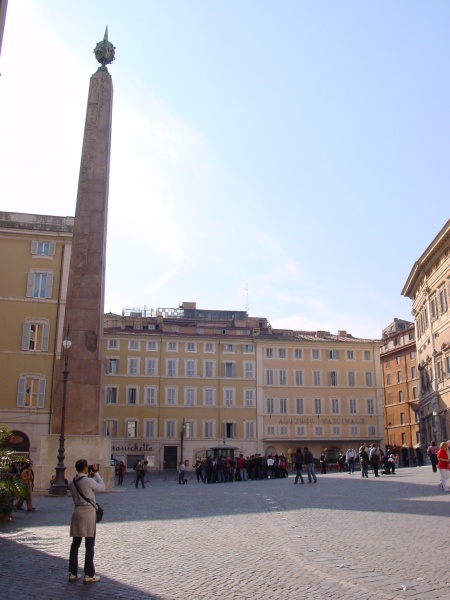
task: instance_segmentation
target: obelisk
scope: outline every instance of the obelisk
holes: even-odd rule
[[[101,65],[90,81],[77,198],[70,263],[63,335],[69,337],[71,344],[68,354],[68,371],[65,408],[65,434],[78,436],[102,435],[102,423],[104,391],[104,367],[102,363],[102,350],[107,224],[111,136],[113,92],[112,80],[106,65],[113,61],[115,48],[108,40],[108,27],[104,39],[98,43],[94,51],[96,58]],[[56,360],[56,370],[53,401],[52,434],[58,434],[61,430],[63,395],[63,378],[64,360]]]

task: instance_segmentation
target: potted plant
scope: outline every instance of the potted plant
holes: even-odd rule
[[[25,488],[21,480],[11,475],[10,468],[13,457],[12,452],[8,446],[8,441],[11,435],[11,433],[7,427],[0,424],[0,522],[8,522],[14,507],[15,500],[24,497],[25,492]]]

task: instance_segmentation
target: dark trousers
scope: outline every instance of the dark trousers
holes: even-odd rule
[[[144,484],[145,477],[145,473],[141,472],[138,472],[136,478],[136,488],[138,488],[139,481],[140,483],[141,481],[142,488],[145,488],[145,482]]]
[[[84,574],[92,577],[95,575],[94,558],[95,536],[94,532],[94,537],[85,537],[85,553]],[[70,574],[78,574],[78,552],[83,538],[79,537],[73,537],[73,539],[70,550],[69,567]]]

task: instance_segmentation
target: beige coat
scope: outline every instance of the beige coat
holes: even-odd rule
[[[72,516],[70,531],[70,536],[75,537],[93,537],[95,533],[96,521],[96,510],[91,504],[86,502],[78,493],[74,485],[73,480],[69,484],[69,488],[72,494],[75,506]],[[99,473],[96,473],[94,478],[90,478],[80,473],[75,477],[78,487],[86,497],[96,503],[95,496],[95,492],[100,492],[105,491],[105,486]]]

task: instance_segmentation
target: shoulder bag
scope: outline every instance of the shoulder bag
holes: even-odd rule
[[[80,490],[77,485],[75,478],[74,477],[73,482],[75,487],[79,495],[87,502],[93,506],[96,512],[96,522],[101,522],[101,521],[103,517],[104,511],[101,506],[97,502],[95,503],[91,500],[87,498],[84,495]]]

